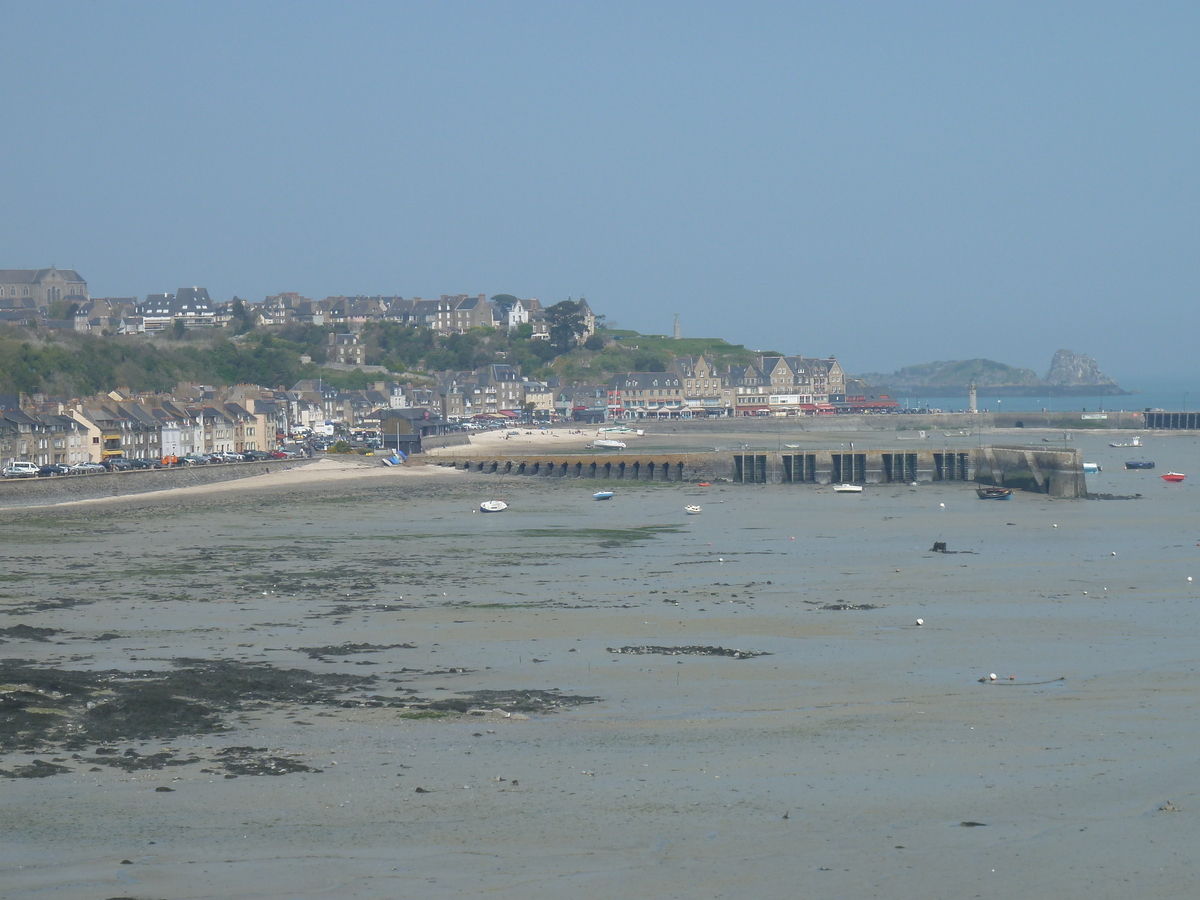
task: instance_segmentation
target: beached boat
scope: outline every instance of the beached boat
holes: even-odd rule
[[[976,486],[976,492],[979,499],[990,500],[1006,500],[1010,499],[1013,493],[1012,489],[996,486]]]
[[[1125,469],[1153,469],[1156,464],[1152,461],[1138,460],[1140,461],[1125,461]]]
[[[480,511],[486,513],[492,513],[505,511],[508,507],[507,503],[502,500],[496,499],[480,502]]]
[[[702,513],[702,508],[697,505],[689,505],[684,508],[685,513],[689,515],[698,515]]]
[[[599,501],[612,499],[614,492],[610,491],[598,491],[593,494],[593,499]]]
[[[1169,472],[1161,476],[1163,480],[1176,483],[1181,482],[1187,477],[1181,473]]]
[[[1116,448],[1139,447],[1143,445],[1140,436],[1135,436],[1127,441],[1111,442],[1108,446]]]
[[[595,449],[605,449],[622,450],[627,448],[626,442],[610,439],[598,439],[591,442],[590,446]]]
[[[784,443],[784,447],[788,449],[799,449],[801,446],[801,444],[795,443]]]
[[[1085,474],[1099,474],[1102,470],[1098,463],[1091,462],[1083,462],[1083,470]]]
[[[834,491],[840,493],[861,493],[863,489],[862,485],[857,485],[846,483],[845,484],[835,485],[833,488]]]

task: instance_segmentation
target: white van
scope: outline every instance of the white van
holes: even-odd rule
[[[36,477],[39,472],[39,468],[36,464],[26,461],[13,460],[0,472],[5,478],[24,477]]]

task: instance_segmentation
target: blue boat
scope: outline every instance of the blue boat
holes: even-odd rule
[[[598,491],[593,494],[593,499],[598,501],[601,500],[609,500],[614,496],[614,492],[610,491]]]
[[[1152,461],[1125,461],[1125,469],[1153,469],[1156,464]]]

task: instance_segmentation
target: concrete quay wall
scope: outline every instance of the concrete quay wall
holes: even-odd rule
[[[49,505],[89,499],[132,496],[156,491],[218,483],[254,477],[272,468],[299,467],[315,460],[297,459],[178,467],[37,478],[0,479],[0,508],[16,508]]]
[[[1006,446],[964,449],[862,450],[847,452],[820,450],[804,452],[755,451],[719,451],[695,453],[645,452],[507,455],[503,454],[454,455],[429,460],[429,464],[488,474],[511,474],[532,477],[678,482],[708,481],[741,484],[858,484],[925,483],[944,481],[993,483],[1064,498],[1080,497],[1086,493],[1080,450]]]

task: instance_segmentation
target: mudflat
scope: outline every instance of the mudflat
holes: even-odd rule
[[[1057,501],[1023,493],[1004,503],[979,501],[967,484],[872,486],[855,496],[809,486],[738,486],[609,482],[615,498],[594,503],[595,481],[473,475],[439,469],[279,472],[233,485],[5,513],[0,576],[0,893],[7,898],[561,897],[565,895],[639,897],[1178,897],[1196,894],[1198,698],[1200,496],[1195,487],[1125,470],[1101,437],[1077,437],[1105,471],[1088,479],[1092,491],[1138,500]],[[1163,468],[1200,474],[1200,446],[1192,436],[1168,436],[1146,450]],[[510,506],[502,515],[477,514],[478,502],[500,493]]]

